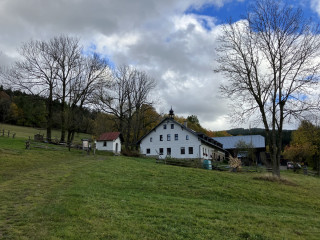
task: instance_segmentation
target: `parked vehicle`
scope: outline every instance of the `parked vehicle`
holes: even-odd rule
[[[294,169],[294,165],[293,162],[287,162],[287,169]]]
[[[287,169],[301,169],[301,165],[298,163],[291,162],[287,162]]]

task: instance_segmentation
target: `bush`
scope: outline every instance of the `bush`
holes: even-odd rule
[[[130,157],[140,157],[140,155],[139,151],[135,150],[122,150],[121,153],[122,155]]]
[[[232,158],[234,157],[230,156],[229,164],[231,168],[235,171],[236,171],[240,170],[241,166],[241,160],[237,158]]]

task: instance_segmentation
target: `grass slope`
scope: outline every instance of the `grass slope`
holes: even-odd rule
[[[105,155],[88,156],[74,150],[70,153],[64,148],[59,151],[39,149],[24,150],[23,140],[0,137],[0,239],[207,239],[320,239],[320,179],[291,173],[283,174],[294,185],[287,185],[253,179],[261,175],[249,173],[228,173],[155,164],[153,160],[147,159],[104,156]]]
[[[0,123],[0,136],[2,136],[3,130],[4,128],[5,132],[5,136],[7,136],[8,129],[10,132],[10,138],[12,135],[12,133],[16,133],[16,138],[21,138],[28,139],[30,136],[32,140],[35,134],[40,134],[46,136],[46,131],[45,129],[41,129],[29,127],[19,126],[7,124]],[[80,133],[76,133],[75,136],[75,141],[81,141],[82,138],[90,138],[92,137],[88,134]],[[52,139],[60,139],[61,134],[60,130],[52,130]]]

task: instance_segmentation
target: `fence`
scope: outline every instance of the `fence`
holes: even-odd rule
[[[2,129],[0,132],[0,136],[6,137],[10,138],[9,137],[15,138],[16,137],[16,133],[11,131],[12,130],[8,130]]]

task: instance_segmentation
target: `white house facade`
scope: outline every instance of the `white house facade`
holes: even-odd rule
[[[183,159],[191,159],[195,158],[208,159],[219,159],[223,160],[225,157],[225,153],[222,144],[212,139],[201,133],[197,133],[186,126],[175,121],[172,114],[170,117],[166,118],[146,135],[139,140],[140,146],[140,153],[146,156],[154,156],[162,159],[167,157]]]
[[[115,153],[117,153],[116,154],[121,152],[121,143],[122,137],[120,132],[107,132],[109,133],[104,133],[100,135],[96,142],[96,148],[97,150],[108,151]]]

